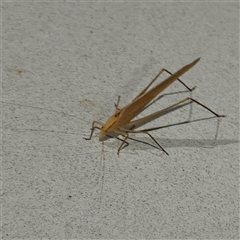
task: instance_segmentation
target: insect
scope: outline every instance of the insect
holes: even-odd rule
[[[188,64],[173,74],[163,68],[159,72],[156,76],[143,91],[134,98],[133,101],[121,109],[119,108],[120,96],[118,98],[117,104],[114,105],[116,109],[113,115],[109,117],[105,124],[101,122],[97,121],[93,121],[90,136],[89,138],[84,138],[89,141],[92,137],[95,128],[100,130],[99,139],[100,141],[104,141],[110,137],[115,137],[122,141],[117,153],[119,154],[121,150],[128,145],[127,140],[129,137],[129,133],[140,133],[147,134],[158,146],[158,147],[168,155],[168,153],[155,139],[147,130],[135,130],[136,126],[141,125],[164,114],[175,108],[179,105],[187,101],[194,102],[211,112],[218,117],[223,117],[226,115],[220,115],[216,113],[203,104],[192,98],[188,97],[168,107],[149,115],[137,120],[131,121],[137,115],[160,93],[170,85],[176,80],[180,82],[191,91],[195,89],[195,87],[191,89],[184,84],[179,78],[182,75],[194,66],[200,59],[199,58]],[[156,86],[149,90],[149,88],[155,81],[164,71],[168,72],[170,76]],[[119,134],[125,137],[124,139],[117,138]]]

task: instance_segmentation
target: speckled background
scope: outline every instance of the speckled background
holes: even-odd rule
[[[2,95],[2,148],[2,165],[3,193],[2,218],[3,230],[2,239],[239,239],[238,201],[239,147],[239,2],[213,3],[188,2],[182,3],[115,3],[111,2],[79,3],[55,3],[4,2],[1,7],[2,21]],[[181,78],[189,86],[197,86],[192,96],[215,111],[228,116],[220,121],[207,111],[195,104],[181,108],[150,123],[145,127],[155,127],[173,124],[177,125],[152,132],[157,141],[169,152],[168,156],[152,146],[140,142],[129,140],[130,145],[117,156],[120,141],[111,138],[103,144],[98,141],[97,130],[91,142],[84,140],[90,133],[92,120],[105,121],[113,112],[117,96],[122,95],[120,108],[132,100],[163,67],[173,72],[201,55],[201,61]],[[191,95],[177,81],[167,89],[161,99],[143,112],[142,117]],[[153,144],[147,135],[131,135],[138,140]],[[189,119],[190,114],[192,121],[188,124],[177,124]],[[168,75],[163,74],[159,82]]]

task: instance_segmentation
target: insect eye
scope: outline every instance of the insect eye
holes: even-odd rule
[[[119,112],[115,114],[115,117],[118,117],[120,114],[120,112]]]

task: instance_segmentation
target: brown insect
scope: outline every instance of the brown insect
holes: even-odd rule
[[[182,75],[195,65],[200,59],[200,58],[183,67],[179,70],[173,74],[165,69],[161,69],[159,73],[156,76],[142,92],[135,97],[131,103],[120,109],[118,108],[120,100],[120,95],[118,98],[117,104],[115,104],[116,109],[113,115],[109,118],[105,124],[101,122],[97,121],[93,121],[90,136],[89,138],[84,138],[89,141],[92,137],[93,133],[96,128],[100,130],[99,140],[104,141],[110,137],[116,137],[123,142],[118,149],[118,156],[121,149],[122,149],[129,144],[125,141],[129,138],[129,133],[141,133],[149,135],[153,140],[159,147],[163,151],[168,155],[167,151],[162,147],[148,131],[144,130],[135,130],[137,125],[142,125],[147,122],[160,116],[173,109],[178,105],[188,101],[194,102],[200,105],[218,117],[224,117],[224,115],[220,115],[216,113],[203,104],[192,98],[188,97],[166,108],[149,115],[140,119],[132,121],[131,120],[141,112],[155,97],[170,85],[176,80],[180,81],[181,83],[191,91],[195,89],[195,87],[191,89],[184,84],[179,78]],[[157,85],[148,91],[148,89],[154,82],[164,71],[169,72],[167,73],[172,74],[162,82]],[[125,137],[123,140],[116,136],[121,135]],[[101,127],[95,126],[100,125]]]

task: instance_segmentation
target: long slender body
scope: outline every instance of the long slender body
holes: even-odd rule
[[[222,117],[225,115],[220,115],[216,113],[201,103],[194,99],[190,98],[186,98],[171,106],[156,112],[152,114],[137,120],[130,122],[136,116],[159,94],[176,80],[179,80],[188,90],[192,91],[195,87],[191,89],[186,86],[179,78],[182,75],[195,65],[200,59],[200,57],[189,64],[183,67],[179,70],[173,74],[165,69],[161,69],[157,75],[150,83],[133,101],[122,108],[118,110],[119,99],[117,104],[115,113],[111,116],[109,118],[105,124],[100,122],[94,121],[92,124],[92,130],[90,136],[87,140],[91,139],[94,129],[96,128],[100,129],[99,141],[105,141],[109,136],[116,135],[114,136],[121,135],[125,136],[124,140],[117,138],[122,141],[122,143],[118,150],[118,154],[123,147],[124,143],[128,144],[126,141],[129,136],[130,132],[148,134],[163,151],[168,154],[160,145],[154,138],[151,134],[146,131],[142,130],[138,130],[132,129],[132,126],[138,125],[142,125],[146,122],[156,118],[164,114],[169,111],[176,109],[177,106],[187,101],[191,101],[196,103],[200,105],[218,117]],[[162,82],[157,85],[151,89],[148,90],[155,80],[160,76],[163,71],[170,73],[171,75]],[[101,125],[101,128],[95,126],[96,124]]]
[[[100,136],[100,140],[105,138],[106,134],[110,132],[114,131],[120,127],[122,127],[127,124],[136,116],[140,113],[147,104],[151,101],[160,93],[165,89],[183,74],[195,65],[200,59],[199,57],[198,59],[197,59],[191,63],[185,66],[172,75],[144,94],[136,98],[130,103],[121,109],[116,111],[107,121],[103,127],[101,129]]]

